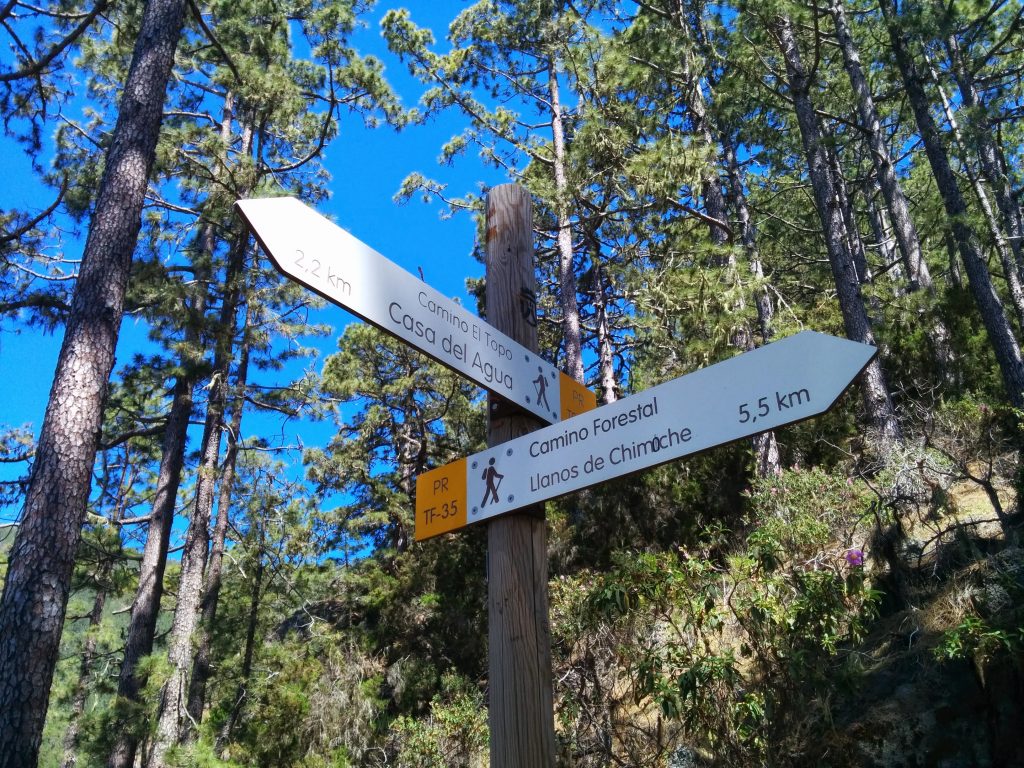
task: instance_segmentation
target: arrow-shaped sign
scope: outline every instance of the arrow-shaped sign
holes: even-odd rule
[[[876,354],[875,347],[810,331],[806,331],[657,386],[613,404],[536,431],[417,476],[415,537],[420,540],[743,438],[821,414],[829,408]]]
[[[243,200],[235,203],[263,248],[281,273],[456,371],[490,391],[499,394],[550,424],[596,407],[594,394],[541,358],[412,275],[294,197]],[[523,311],[535,311],[531,305]]]

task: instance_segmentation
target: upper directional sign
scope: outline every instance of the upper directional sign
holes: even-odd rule
[[[244,199],[236,204],[265,251],[282,273],[486,388],[515,403],[550,424],[596,407],[594,394],[470,312],[404,270],[295,198]]]
[[[416,538],[420,540],[533,504],[819,414],[827,410],[877,353],[874,347],[810,331],[806,331],[657,386],[584,415],[536,431],[418,476],[416,496]]]

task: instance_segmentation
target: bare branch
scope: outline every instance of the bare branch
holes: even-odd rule
[[[52,61],[77,40],[107,6],[109,0],[98,0],[91,12],[85,16],[79,24],[62,40],[50,49],[48,53],[37,61],[32,61],[29,56],[31,63],[18,70],[0,74],[0,82],[10,82],[21,79],[36,77],[41,74]]]
[[[9,233],[0,234],[0,246],[19,239],[42,221],[46,219],[60,204],[68,188],[68,179],[66,175],[62,180],[58,195],[50,206],[36,217]]]

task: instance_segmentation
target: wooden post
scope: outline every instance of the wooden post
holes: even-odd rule
[[[494,768],[554,768],[555,755],[549,617],[547,588],[548,570],[546,531],[542,504],[494,519],[488,526],[488,568],[490,765]],[[509,184],[492,188],[487,195],[487,220],[486,321],[534,353],[538,346],[534,303],[525,299],[533,297],[535,286],[531,199],[524,187]],[[543,426],[534,418],[492,397],[489,416],[488,446],[500,444]]]

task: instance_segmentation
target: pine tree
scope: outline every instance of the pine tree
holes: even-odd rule
[[[925,91],[920,72],[911,55],[906,36],[894,0],[882,0],[881,7],[885,17],[893,54],[900,72],[914,115],[917,127],[959,251],[967,274],[970,288],[1001,371],[1007,398],[1015,407],[1024,407],[1024,368],[1018,343],[1011,329],[1000,298],[993,286],[990,274],[982,256],[978,239],[967,218],[967,207],[950,164],[941,134],[931,115],[930,102]]]
[[[231,139],[213,147],[219,152],[237,146],[237,161],[228,162],[201,155],[206,147],[200,138],[189,136],[199,151],[189,156],[197,196],[220,197],[210,183],[219,181],[235,198],[245,197],[259,189],[288,183],[315,196],[322,194],[323,175],[318,161],[328,139],[336,133],[340,106],[399,120],[400,113],[375,61],[361,58],[345,43],[356,23],[357,4],[299,3],[274,13],[273,34],[253,39],[249,34],[250,20],[261,8],[235,5],[216,9],[214,31],[206,34],[219,42],[210,53],[221,72],[237,81],[221,97]],[[223,506],[215,514],[218,484],[231,475],[233,464],[219,465],[223,433],[232,427],[226,420],[228,382],[238,371],[239,318],[242,305],[259,314],[259,298],[267,289],[250,281],[259,271],[252,269],[247,243],[236,219],[228,222],[230,200],[221,199],[208,214],[227,240],[227,263],[220,290],[218,319],[211,332],[215,348],[207,402],[194,501],[183,554],[178,597],[168,650],[172,673],[162,688],[154,740],[147,764],[161,766],[169,749],[194,737],[190,724],[201,719],[205,696],[205,661],[195,657],[205,644],[200,610],[212,621],[219,597],[218,557],[223,554],[226,520],[232,489],[229,481],[218,493]],[[310,63],[293,60],[286,18],[297,19],[314,58]],[[324,111],[306,112],[309,94],[317,94]],[[206,66],[198,60],[196,73],[205,76]],[[212,543],[207,525],[214,520]],[[189,718],[189,699],[195,713]],[[241,400],[235,413],[241,418]]]
[[[415,26],[406,11],[390,11],[381,23],[390,48],[407,62],[411,73],[433,87],[422,96],[424,120],[443,110],[458,109],[470,122],[470,127],[444,147],[444,159],[449,162],[471,145],[479,145],[483,159],[506,171],[515,180],[521,179],[523,161],[544,168],[548,179],[547,200],[552,207],[559,311],[566,372],[581,382],[584,377],[582,328],[580,316],[572,205],[576,192],[569,160],[573,119],[564,103],[563,87],[573,73],[567,72],[563,51],[568,40],[575,44],[586,32],[579,14],[586,13],[585,6],[547,1],[529,6],[484,0],[463,11],[451,26],[449,35],[456,48],[444,56],[431,52],[432,34]],[[420,190],[439,191],[438,186],[416,174],[407,179],[402,190],[406,196]],[[538,110],[543,116],[540,126],[504,105],[520,106],[524,110]],[[551,131],[551,144],[542,144],[534,133],[541,125]],[[487,105],[495,100],[502,105],[492,109]]]
[[[68,594],[75,551],[80,536],[106,387],[112,368],[130,262],[140,224],[140,214],[163,113],[164,95],[182,25],[184,4],[181,0],[151,0],[147,4],[120,105],[86,245],[36,455],[21,524],[12,554],[0,608],[0,756],[0,766],[33,764],[37,756]]]
[[[716,114],[715,74],[713,45],[705,21],[703,4],[672,1],[646,4],[643,9],[648,15],[640,14],[625,38],[631,58],[640,60],[673,87],[662,99],[678,98],[686,110],[684,126],[697,137],[705,149],[708,164],[700,185],[709,237],[720,252],[714,258],[725,271],[725,279],[735,287],[734,312],[743,315],[749,297],[755,305],[757,330],[763,344],[772,337],[771,320],[773,311],[764,283],[765,278],[744,189],[744,178],[736,158],[733,131],[723,114]],[[767,432],[752,438],[758,474],[776,474],[780,471],[778,447],[774,432]],[[731,334],[734,345],[746,351],[755,347],[755,330],[740,320]],[[742,244],[754,290],[747,290],[740,275],[735,240]]]
[[[985,181],[994,192],[1003,228],[1015,258],[1016,271],[1020,271],[1024,265],[1024,218],[1020,203],[1015,197],[1010,178],[1006,171],[1008,165],[1003,152],[996,140],[997,132],[991,120],[991,107],[982,99],[977,74],[1012,34],[1012,30],[1007,28],[1005,36],[985,34],[979,29],[992,26],[991,20],[996,14],[986,14],[980,19],[964,25],[967,29],[963,31],[956,29],[954,10],[941,3],[934,3],[942,39],[955,81],[959,90],[961,104],[970,126],[970,133]],[[965,37],[970,33],[971,47],[977,46],[979,38],[992,41],[993,49],[984,52],[982,61],[975,61],[967,48],[961,44],[958,32]],[[1020,21],[1021,9],[1017,8],[1008,24],[1016,24]]]
[[[323,391],[338,406],[338,434],[324,450],[307,450],[305,463],[314,498],[326,500],[318,514],[334,533],[331,542],[335,550],[372,553],[367,558],[351,561],[341,576],[355,631],[386,651],[381,658],[391,674],[406,680],[399,690],[391,692],[392,705],[403,709],[425,705],[440,684],[440,671],[425,660],[439,653],[456,669],[476,680],[487,667],[480,640],[486,627],[482,530],[476,529],[448,540],[413,543],[415,475],[427,469],[473,452],[483,446],[483,409],[472,385],[456,374],[422,357],[403,343],[362,324],[352,324],[339,340],[339,351],[324,362]]]
[[[837,181],[832,170],[810,92],[811,80],[802,62],[791,20],[781,13],[770,22],[785,63],[789,89],[799,126],[807,162],[808,170],[821,223],[847,336],[852,340],[873,344],[874,340],[860,288],[860,281],[848,244],[844,238],[845,225],[839,199],[834,198]],[[876,357],[862,375],[864,401],[870,423],[877,432],[880,445],[884,446],[902,437],[880,361]]]
[[[5,133],[14,135],[35,153],[41,147],[43,127],[51,111],[70,96],[72,85],[67,76],[66,61],[81,39],[102,25],[102,16],[108,5],[108,0],[96,0],[69,7],[64,3],[31,4],[17,0],[8,0],[0,9],[0,27],[12,55],[11,64],[0,64],[0,118],[3,122]]]

